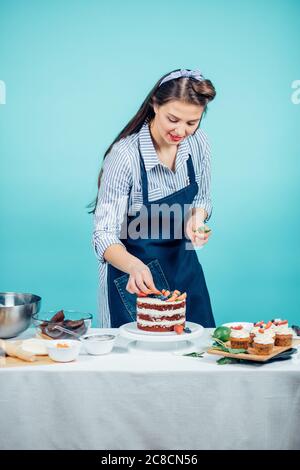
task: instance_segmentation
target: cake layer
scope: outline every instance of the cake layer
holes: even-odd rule
[[[186,300],[184,299],[185,300],[175,301],[177,300],[172,301],[162,300],[158,298],[146,297],[137,297],[137,305],[138,305],[146,303],[152,305],[158,306],[162,305],[162,306],[167,304],[168,305],[179,305],[183,303],[185,304]]]
[[[171,303],[173,302],[164,302],[164,304],[151,304],[147,302],[139,303],[138,301],[137,305],[137,309],[149,309],[158,311],[171,310],[176,310],[184,308],[186,304],[184,300],[183,302]]]
[[[143,326],[150,326],[154,327],[155,325],[160,326],[170,327],[179,324],[181,324],[185,323],[185,317],[179,319],[170,321],[171,320],[165,320],[157,322],[149,321],[150,320],[145,320],[138,318],[137,320],[137,324]]]
[[[137,315],[137,319],[140,320],[142,320],[151,321],[155,323],[159,323],[164,320],[171,321],[179,320],[180,319],[185,318],[185,313],[172,315],[170,316],[164,315],[159,317],[151,315],[152,314],[147,315],[139,313]]]
[[[179,309],[167,310],[155,310],[151,308],[152,309],[140,309],[138,306],[137,310],[137,314],[141,316],[150,316],[158,318],[165,316],[169,316],[168,317],[176,315],[184,315],[186,310],[185,307]]]
[[[138,327],[140,330],[152,332],[172,332],[174,331],[174,327],[173,326],[169,327],[164,327],[157,325],[149,327],[150,326],[144,326],[138,325]],[[186,324],[182,325],[185,326],[185,325]]]

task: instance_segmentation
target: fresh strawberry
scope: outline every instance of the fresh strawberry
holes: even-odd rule
[[[260,326],[264,324],[264,321],[261,321],[254,324],[255,328],[256,327]]]
[[[175,293],[179,291],[173,291],[175,292],[171,292],[171,296],[167,299],[167,302],[175,301],[178,297],[179,296]]]
[[[177,300],[180,296],[181,292],[179,290],[175,290],[171,292],[171,298],[170,296],[167,300],[167,302],[172,301],[173,301]]]
[[[259,328],[258,332],[262,334],[264,334],[264,328]]]
[[[183,293],[176,298],[176,300],[179,300],[177,301],[182,300],[183,300],[187,298],[187,293],[185,292]]]
[[[184,329],[184,326],[182,325],[175,325],[174,327],[174,331],[178,334],[182,334]]]
[[[238,325],[236,326],[232,326],[231,329],[236,330],[240,330],[244,327],[242,325]]]

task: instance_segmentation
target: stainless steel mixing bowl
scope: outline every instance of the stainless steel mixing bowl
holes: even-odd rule
[[[39,312],[41,304],[41,298],[40,296],[29,293],[2,292],[0,295],[0,338],[6,339],[14,337],[25,331],[30,326],[32,319],[32,315]]]

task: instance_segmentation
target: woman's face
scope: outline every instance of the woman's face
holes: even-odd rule
[[[161,106],[154,105],[153,107],[155,112],[154,124],[156,129],[162,140],[169,144],[177,144],[190,135],[194,133],[198,126],[204,110],[203,106],[186,103],[176,100]]]

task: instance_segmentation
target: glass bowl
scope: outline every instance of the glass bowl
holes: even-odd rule
[[[33,322],[39,337],[47,339],[74,339],[74,335],[56,329],[56,325],[60,326],[73,332],[78,338],[86,334],[91,325],[92,319],[93,318],[92,314],[84,312],[80,312],[73,310],[63,309],[59,311],[52,310],[47,312],[41,312],[38,314],[32,316]]]

